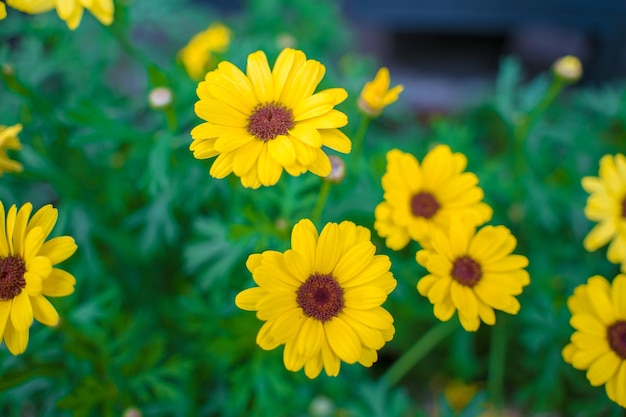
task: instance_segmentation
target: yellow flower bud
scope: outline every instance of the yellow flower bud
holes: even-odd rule
[[[375,117],[379,116],[384,108],[397,100],[399,95],[403,90],[403,86],[399,85],[389,89],[390,79],[388,68],[383,67],[378,71],[374,80],[365,84],[361,92],[358,102],[359,109],[365,114],[371,117]]]
[[[583,74],[583,70],[581,62],[577,57],[571,55],[567,55],[559,59],[554,63],[553,67],[553,71],[556,77],[558,77],[567,82],[573,83],[579,80]]]

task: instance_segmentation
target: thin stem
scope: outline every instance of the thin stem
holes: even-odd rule
[[[514,125],[514,144],[516,151],[516,170],[518,175],[521,175],[524,168],[525,159],[523,150],[528,136],[532,128],[543,114],[556,98],[562,90],[566,84],[564,80],[558,77],[553,77],[552,82],[544,95],[537,105],[526,115],[523,116],[521,120]]]
[[[408,350],[389,368],[382,378],[388,382],[389,386],[393,386],[397,383],[412,369],[438,344],[453,332],[457,327],[457,323],[453,321],[438,323],[426,333]]]
[[[506,354],[506,343],[507,339],[506,328],[506,317],[501,315],[498,319],[498,324],[492,328],[491,341],[491,346],[489,354],[489,365],[487,386],[491,401],[498,411],[502,411],[504,406],[503,391],[504,377]]]
[[[323,179],[322,181],[322,185],[319,192],[318,197],[312,215],[312,219],[313,223],[317,225],[321,219],[325,205],[327,201],[329,193],[331,186],[331,182]]]
[[[363,114],[358,128],[353,138],[352,156],[358,157],[362,151],[363,144],[364,142],[364,138],[371,120],[371,117]]]

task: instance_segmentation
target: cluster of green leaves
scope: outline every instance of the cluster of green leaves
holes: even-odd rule
[[[64,266],[78,278],[74,295],[53,301],[63,320],[55,329],[34,324],[27,352],[17,358],[0,349],[0,412],[3,416],[118,415],[135,406],[146,416],[426,416],[431,404],[438,403],[441,415],[454,415],[431,381],[458,378],[470,382],[488,379],[491,328],[484,326],[474,335],[459,329],[393,388],[380,381],[380,375],[436,323],[431,306],[414,288],[424,272],[414,260],[417,243],[399,252],[389,251],[373,229],[374,209],[381,200],[386,151],[397,147],[421,158],[433,144],[444,143],[469,157],[469,169],[477,174],[495,214],[492,223],[508,225],[518,238],[518,252],[529,257],[532,283],[521,297],[522,312],[507,320],[505,383],[508,403],[527,412],[556,411],[579,416],[618,416],[621,410],[607,400],[602,388],[591,388],[582,373],[563,363],[559,353],[571,333],[565,301],[574,288],[595,273],[613,277],[618,269],[607,262],[603,252],[585,254],[581,242],[590,225],[583,215],[585,195],[579,184],[583,175],[595,175],[600,156],[623,150],[626,121],[625,89],[620,85],[570,90],[529,124],[527,119],[550,87],[549,73],[526,82],[518,62],[505,59],[490,99],[472,109],[419,122],[411,110],[397,103],[371,124],[362,153],[346,156],[347,177],[332,187],[319,229],[328,221],[351,220],[370,229],[379,253],[390,255],[398,285],[386,305],[395,318],[396,336],[382,351],[373,369],[344,365],[338,379],[321,376],[313,381],[283,368],[280,348],[266,353],[254,344],[260,321],[233,306],[236,293],[254,284],[244,264],[249,253],[287,249],[292,224],[311,215],[323,180],[310,174],[295,178],[284,176],[275,187],[256,190],[243,189],[237,179],[212,180],[207,172],[212,162],[194,160],[188,149],[190,129],[201,121],[193,113],[196,86],[176,60],[176,53],[192,35],[220,19],[234,30],[233,44],[223,56],[243,69],[248,53],[263,48],[272,62],[281,48],[281,36],[291,35],[299,48],[328,67],[322,87],[343,86],[351,97],[338,108],[350,116],[345,133],[353,136],[360,121],[355,102],[361,87],[378,70],[373,60],[353,53],[350,36],[334,2],[249,0],[241,11],[225,18],[196,2],[129,0],[116,2],[115,23],[105,28],[88,15],[74,33],[52,14],[31,16],[12,13],[0,26],[0,124],[23,123],[21,160],[25,168],[23,174],[2,176],[0,198],[6,206],[31,201],[36,208],[51,202],[60,210],[55,233],[74,236],[80,249]],[[151,108],[146,96],[156,86],[169,86],[175,99],[166,111]],[[482,391],[461,415],[478,416],[486,395]],[[522,141],[516,140],[521,125],[529,127]]]

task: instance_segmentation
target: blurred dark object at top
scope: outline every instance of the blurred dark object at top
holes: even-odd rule
[[[403,0],[344,0],[346,16],[358,27],[388,32],[393,47],[394,57],[402,61],[420,51],[412,48],[411,43],[418,49],[423,40],[442,35],[455,36],[460,42],[464,37],[503,37],[505,41],[501,54],[517,54],[531,72],[548,69],[554,60],[566,54],[573,54],[580,57],[585,67],[585,79],[595,83],[626,74],[625,50],[626,40],[626,1],[622,0]]]

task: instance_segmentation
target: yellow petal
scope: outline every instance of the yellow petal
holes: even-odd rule
[[[335,317],[324,323],[324,329],[330,346],[340,359],[347,363],[353,363],[357,362],[361,354],[362,347],[357,336],[352,329],[348,326],[346,322],[337,317]]]
[[[11,321],[7,321],[7,324],[4,335],[4,340],[6,345],[8,349],[13,355],[17,355],[22,353],[26,350],[28,343],[29,338],[29,334],[28,330],[24,331],[19,331],[14,328]]]
[[[31,301],[34,317],[37,320],[43,324],[50,326],[56,326],[59,321],[59,316],[56,310],[52,305],[46,298],[42,296],[36,297],[31,297]]]
[[[53,268],[49,275],[42,283],[42,293],[47,296],[56,297],[66,296],[74,292],[74,287],[76,280],[73,275],[61,269]]]
[[[335,267],[339,259],[340,239],[339,226],[335,223],[328,223],[323,229],[320,235],[318,244],[316,249],[314,269],[317,272],[321,274],[330,274]]]
[[[33,312],[29,295],[24,291],[13,298],[13,302],[11,308],[11,322],[14,328],[19,332],[27,332],[33,321]]]

